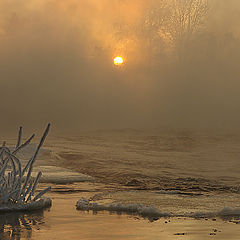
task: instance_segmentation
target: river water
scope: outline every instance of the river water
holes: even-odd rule
[[[53,182],[39,184],[41,188],[51,184],[53,191],[47,195],[52,198],[53,204],[52,208],[30,216],[25,214],[17,217],[8,216],[3,220],[2,225],[4,239],[9,239],[13,235],[18,239],[137,239],[153,239],[162,237],[166,239],[191,239],[204,239],[210,236],[216,236],[220,239],[238,239],[239,234],[238,217],[223,219],[212,217],[212,213],[217,213],[226,206],[231,207],[237,212],[240,205],[240,135],[225,133],[220,134],[182,130],[177,131],[169,130],[143,130],[126,129],[122,130],[85,132],[74,136],[57,136],[47,139],[42,153],[35,165],[48,165],[65,168],[94,177],[93,182],[75,183],[70,181],[61,185]],[[153,205],[162,212],[170,213],[171,217],[156,219],[145,219],[139,216],[104,212],[91,212],[77,211],[75,205],[82,196],[95,202],[106,204],[120,202],[124,204],[135,204]],[[199,220],[192,216],[201,216],[201,213],[209,213]],[[16,221],[22,218],[26,220]]]

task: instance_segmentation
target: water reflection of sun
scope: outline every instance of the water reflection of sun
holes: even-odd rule
[[[124,59],[120,56],[116,56],[113,60],[114,65],[119,66],[123,64],[124,63]]]

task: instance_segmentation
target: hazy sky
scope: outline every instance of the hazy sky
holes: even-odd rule
[[[199,29],[192,34],[187,44],[175,40],[168,30],[170,17],[163,15],[170,13],[162,7],[154,17],[164,22],[159,28],[154,24],[146,26],[146,16],[159,6],[163,6],[164,0],[81,0],[0,0],[0,71],[1,105],[0,132],[15,130],[19,124],[34,129],[45,126],[50,120],[57,131],[99,128],[154,127],[165,125],[172,127],[238,127],[240,119],[239,107],[240,99],[239,69],[240,51],[239,39],[240,7],[239,0],[209,0],[210,7]],[[124,66],[120,68],[113,66],[112,58],[117,55],[122,55],[126,61]]]

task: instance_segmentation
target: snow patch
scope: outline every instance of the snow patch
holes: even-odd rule
[[[235,208],[228,207],[224,207],[218,214],[220,215],[218,216],[240,216],[240,209],[239,207]]]
[[[156,207],[152,206],[147,206],[140,204],[130,204],[124,205],[126,204],[118,203],[114,204],[114,203],[107,205],[103,204],[99,204],[95,202],[91,203],[88,199],[84,198],[82,198],[77,202],[76,206],[77,210],[88,211],[90,210],[95,211],[105,211],[121,213],[133,214],[138,215],[143,217],[154,218],[167,217],[171,215],[169,214],[160,212]]]
[[[92,181],[95,179],[94,178],[88,175],[76,172],[73,171],[68,169],[55,166],[36,166],[32,173],[33,176],[36,176],[39,171],[43,172],[43,174],[39,182],[51,183],[60,184],[69,184],[75,182],[81,182]]]
[[[224,207],[222,210],[213,212],[197,212],[182,214],[174,214],[164,212],[160,212],[155,206],[146,206],[142,204],[130,204],[114,203],[106,205],[107,204],[99,204],[95,202],[92,202],[85,198],[81,198],[81,199],[77,201],[76,206],[77,210],[85,211],[89,211],[91,210],[95,212],[100,211],[106,211],[120,213],[125,213],[133,215],[137,215],[151,219],[155,218],[168,217],[178,217],[201,218],[212,218],[216,217],[225,218],[240,217],[240,207],[234,208],[228,207]]]

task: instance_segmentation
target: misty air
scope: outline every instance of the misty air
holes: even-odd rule
[[[145,240],[160,239],[207,239],[214,236],[218,239],[239,239],[240,207],[240,67],[240,2],[235,0],[26,0],[0,0],[0,97],[1,107],[0,130],[1,135],[0,162],[0,239],[72,239],[97,240],[114,239]]]

